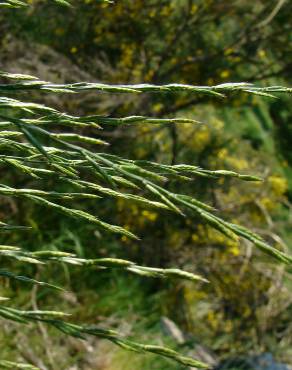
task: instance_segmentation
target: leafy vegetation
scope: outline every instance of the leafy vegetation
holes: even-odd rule
[[[241,115],[249,115],[248,101],[257,105],[264,122],[269,122],[268,103],[262,103],[263,98],[273,98],[276,93],[291,93],[291,88],[279,87],[277,82],[269,87],[259,87],[249,83],[218,83],[208,80],[208,85],[198,86],[185,84],[183,73],[177,83],[165,84],[165,79],[157,76],[164,70],[164,60],[168,62],[167,68],[172,66],[170,58],[171,50],[164,55],[159,44],[156,52],[163,57],[157,65],[158,70],[147,77],[148,71],[134,73],[142,67],[137,63],[134,68],[121,53],[110,53],[116,73],[132,72],[122,85],[118,76],[105,76],[109,83],[73,82],[49,83],[28,74],[1,72],[0,125],[1,165],[5,174],[0,189],[1,196],[8,211],[1,224],[4,237],[0,252],[5,267],[0,274],[13,287],[14,282],[33,284],[32,309],[18,309],[2,304],[0,314],[3,318],[22,323],[33,322],[40,331],[45,343],[50,342],[47,325],[76,338],[91,335],[107,339],[125,349],[141,353],[148,352],[172,359],[183,365],[206,369],[209,365],[161,345],[143,345],[131,339],[126,339],[116,331],[89,325],[73,324],[65,319],[68,307],[56,312],[56,298],[51,298],[51,289],[59,290],[70,281],[86,302],[80,322],[95,322],[94,317],[86,317],[94,304],[93,293],[97,284],[102,295],[103,277],[122,282],[121,291],[129,290],[128,300],[137,294],[141,301],[137,306],[138,312],[145,314],[144,302],[149,295],[139,294],[139,287],[124,282],[121,269],[143,277],[166,278],[171,280],[166,287],[167,296],[158,295],[159,304],[155,303],[156,312],[173,315],[192,332],[192,324],[201,326],[204,339],[215,350],[229,353],[223,336],[231,333],[236,337],[235,327],[240,328],[242,319],[248,319],[244,334],[235,339],[234,350],[238,352],[237,343],[259,329],[255,342],[268,325],[256,326],[261,314],[263,294],[274,286],[274,280],[264,273],[272,259],[265,260],[265,268],[259,269],[257,259],[255,265],[248,263],[250,257],[242,258],[253,246],[278,261],[290,265],[292,260],[272,218],[280,224],[287,211],[287,182],[283,175],[267,175],[267,185],[259,185],[261,179],[246,172],[264,165],[264,159],[253,160],[259,145],[267,144],[272,156],[274,141],[266,142],[266,137],[256,138],[251,123],[245,137],[252,138],[249,143],[239,144],[241,129],[230,128],[232,139],[222,132],[223,120],[233,127],[232,114],[243,105]],[[123,299],[116,293],[100,309],[110,318],[118,311]],[[114,25],[112,17],[120,17],[121,9],[128,9],[132,17],[142,4],[133,5],[127,2],[121,5],[117,4],[109,15],[109,25]],[[30,289],[21,285],[21,293],[3,288],[3,296],[9,296],[21,306]],[[42,286],[43,303],[51,305],[53,310],[40,310],[36,301],[37,286]],[[73,111],[81,93],[88,108],[81,107],[78,114],[63,113],[72,99],[69,111]],[[214,309],[200,308],[200,302],[214,297]],[[181,17],[186,8],[170,4],[175,17]],[[151,6],[155,19],[165,7],[154,2]],[[65,283],[51,277],[61,268],[64,272]],[[50,367],[56,367],[48,347],[45,354]],[[270,267],[282,282],[283,269]],[[187,38],[189,24],[198,20],[197,16],[180,31]],[[60,96],[54,105],[44,93]],[[15,364],[2,360],[1,367],[15,368]],[[171,310],[171,306],[185,307],[188,313]],[[89,100],[97,97],[99,109],[93,108]],[[226,108],[221,99],[230,97],[231,108]],[[241,146],[249,159],[237,157]],[[285,324],[287,311],[283,309],[280,327]],[[130,148],[127,143],[129,134],[136,138]],[[79,265],[78,273],[68,269],[68,265]],[[44,367],[38,360],[30,360],[34,367]],[[70,53],[74,56],[80,48],[72,45]],[[198,103],[198,115],[188,108]],[[279,231],[284,234],[287,224],[283,220]],[[280,297],[276,294],[266,299],[272,303]],[[126,138],[115,144],[115,134],[119,140],[122,131]],[[88,19],[87,8],[82,8],[84,19]],[[122,310],[122,320],[127,317],[127,308]],[[104,45],[107,54],[110,43],[108,39]],[[238,268],[240,272],[238,280],[233,275]],[[144,75],[145,84],[136,83]],[[245,292],[242,302],[237,293]],[[258,122],[257,118],[249,117],[249,122]],[[150,281],[148,290],[156,291]],[[230,153],[236,146],[236,153],[233,158]],[[250,182],[248,187],[237,180]],[[221,339],[216,345],[213,335]],[[182,118],[175,114],[183,109]],[[148,24],[145,29],[151,30],[154,25]],[[227,212],[227,221],[220,216]],[[210,120],[210,126],[204,123],[206,118]],[[99,251],[94,248],[96,243],[100,244]],[[281,291],[281,298],[285,299],[286,293]],[[27,94],[34,100],[28,103]],[[21,267],[23,274],[15,273]],[[195,7],[191,15],[198,14]],[[138,50],[133,46],[125,50]],[[211,14],[203,7],[204,14]],[[124,252],[119,245],[127,247]],[[278,201],[284,205],[276,207]],[[40,270],[45,279],[39,277]],[[184,53],[178,48],[179,56]],[[253,312],[253,305],[259,309]]]

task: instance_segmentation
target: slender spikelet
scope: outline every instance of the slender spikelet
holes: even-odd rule
[[[270,245],[258,234],[240,225],[230,223],[217,215],[213,207],[187,194],[174,193],[169,185],[172,179],[190,183],[197,175],[211,181],[221,178],[230,178],[245,181],[262,181],[258,176],[243,174],[228,170],[208,170],[192,164],[180,164],[172,165],[142,160],[134,160],[103,152],[108,143],[100,137],[101,128],[109,126],[138,125],[144,124],[154,125],[199,124],[197,120],[177,117],[163,118],[141,116],[113,117],[95,115],[83,116],[75,116],[38,103],[26,102],[5,96],[0,96],[0,167],[29,179],[31,185],[20,188],[0,183],[0,195],[4,197],[14,197],[35,203],[52,211],[60,212],[69,217],[95,225],[99,230],[132,239],[138,243],[139,238],[128,228],[106,222],[96,215],[76,208],[75,199],[89,199],[98,206],[100,198],[111,198],[136,203],[142,207],[150,207],[162,212],[171,212],[178,217],[188,217],[194,215],[229,238],[236,240],[243,238],[249,241],[262,252],[280,262],[292,266],[292,257]],[[278,86],[258,87],[249,83],[228,83],[211,86],[198,86],[176,83],[161,85],[148,84],[114,85],[97,82],[85,82],[66,84],[54,84],[29,75],[0,72],[0,93],[4,95],[26,92],[39,92],[77,94],[88,91],[99,94],[175,94],[204,95],[217,98],[223,98],[235,93],[253,94],[271,98],[280,93],[292,94],[292,89]],[[141,276],[146,278],[181,279],[201,284],[209,282],[205,277],[176,268],[165,268],[142,266],[132,261],[116,258],[99,258],[85,259],[68,252],[49,250],[26,251],[10,245],[0,245],[0,254],[1,258],[29,264],[40,264],[45,266],[49,263],[73,265],[85,268],[91,268],[95,273],[105,270],[116,270]],[[67,335],[82,339],[90,335],[105,339],[125,349],[141,353],[153,353],[175,361],[180,364],[197,368],[208,369],[207,365],[194,359],[186,357],[171,349],[161,346],[140,344],[122,337],[116,331],[70,323],[64,320],[67,314],[59,311],[38,310],[32,311],[15,309],[2,304],[6,297],[1,297],[0,314],[1,318],[24,324],[37,322],[51,326]],[[63,290],[60,287],[28,276],[23,276],[6,269],[0,269],[0,277],[22,283],[36,285],[46,289]],[[29,227],[0,222],[0,232],[28,231]],[[0,7],[19,8],[28,6],[28,1],[12,0],[2,0]],[[33,366],[0,360],[0,367],[18,369],[37,369]],[[61,5],[74,6],[74,1],[53,0]],[[86,134],[78,132],[80,128],[91,129]],[[61,184],[67,191],[59,191]],[[66,133],[59,129],[66,126]],[[100,210],[95,207],[96,213]]]
[[[209,369],[208,365],[192,358],[180,355],[179,353],[169,348],[155,345],[147,345],[138,343],[121,337],[117,332],[100,328],[90,327],[83,326],[69,323],[60,319],[60,317],[67,315],[61,312],[49,311],[23,311],[6,307],[0,305],[0,314],[3,318],[21,323],[27,323],[32,321],[45,323],[54,327],[67,335],[85,340],[85,335],[92,335],[106,339],[128,350],[144,353],[153,353],[173,360],[181,364],[188,366],[195,366],[202,369]]]

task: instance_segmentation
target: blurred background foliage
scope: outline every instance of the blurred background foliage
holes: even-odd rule
[[[211,282],[207,287],[180,282],[150,281],[120,273],[113,276],[104,272],[74,268],[52,266],[48,269],[32,267],[34,274],[48,280],[53,274],[71,293],[51,295],[44,290],[24,290],[18,282],[8,286],[4,279],[2,289],[24,307],[53,307],[56,299],[79,320],[117,327],[125,334],[160,343],[169,343],[188,352],[200,344],[211,351],[214,358],[219,359],[257,353],[270,352],[281,361],[289,363],[292,357],[292,310],[291,279],[284,268],[257,254],[249,243],[229,240],[194,217],[187,220],[166,213],[143,209],[127,202],[104,200],[100,210],[93,201],[88,202],[90,210],[140,234],[141,243],[98,233],[92,225],[82,224],[24,201],[1,200],[1,212],[18,223],[32,226],[31,232],[1,235],[2,244],[14,244],[30,250],[47,248],[72,251],[83,257],[111,256],[132,259],[138,263],[161,267],[177,266],[205,275]],[[7,71],[33,74],[44,80],[69,83],[82,80],[115,83],[184,83],[203,85],[241,81],[253,82],[262,86],[274,84],[291,85],[292,2],[233,0],[119,0],[112,4],[99,4],[92,0],[78,1],[73,9],[61,8],[49,2],[31,1],[33,7],[16,11],[6,10],[0,12],[0,68]],[[292,174],[292,106],[289,97],[274,99],[239,95],[220,101],[207,97],[191,97],[187,94],[126,96],[102,95],[87,93],[81,96],[50,96],[29,94],[23,99],[40,101],[73,114],[142,115],[165,117],[185,116],[199,120],[201,125],[114,127],[98,133],[112,144],[109,151],[129,158],[153,160],[163,163],[188,163],[211,169],[227,169],[259,175],[265,180],[262,184],[241,183],[231,179],[210,180],[200,176],[192,184],[169,183],[170,188],[184,190],[217,208],[224,217],[258,231],[273,244],[288,252],[292,242],[291,224]],[[132,355],[96,339],[86,344],[47,331],[41,326],[18,330],[5,322],[0,335],[1,354],[3,358],[16,356],[16,345],[22,359],[46,369],[183,369],[176,364],[150,356]],[[162,331],[161,317],[167,317],[175,322],[188,338],[182,345]],[[17,185],[29,184],[29,179],[1,169],[1,176],[7,180],[13,177]],[[97,136],[93,129],[86,129],[86,135]],[[75,205],[81,209],[86,207],[81,201]]]

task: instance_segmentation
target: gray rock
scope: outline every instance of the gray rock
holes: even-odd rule
[[[288,365],[277,363],[274,359],[271,353],[266,353],[264,354],[259,356],[255,356],[252,360],[255,366],[255,370],[289,370],[289,369]]]
[[[162,317],[161,322],[162,328],[165,334],[173,338],[180,345],[188,347],[187,355],[203,362],[213,367],[218,363],[216,356],[210,350],[204,346],[193,342],[188,334],[183,332],[173,321],[166,317]],[[195,368],[187,368],[191,370]]]
[[[214,369],[216,370],[291,370],[291,366],[279,363],[275,361],[271,353],[265,353],[261,355],[244,358],[236,358],[227,360],[219,364],[220,365]]]

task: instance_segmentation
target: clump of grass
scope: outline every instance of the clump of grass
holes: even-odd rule
[[[17,188],[12,184],[0,184],[0,196],[15,197],[37,203],[42,207],[62,213],[66,216],[96,225],[101,231],[121,235],[139,241],[139,237],[127,229],[111,223],[83,210],[72,208],[69,202],[77,198],[94,199],[98,202],[101,197],[121,198],[138,204],[142,207],[149,207],[175,213],[180,217],[186,217],[192,212],[200,216],[202,220],[228,237],[236,240],[241,237],[250,241],[256,247],[279,262],[292,265],[292,257],[268,244],[257,234],[240,225],[236,225],[221,218],[211,206],[186,194],[174,193],[164,186],[170,180],[190,182],[197,176],[203,176],[211,180],[223,177],[232,177],[244,181],[261,181],[258,177],[225,170],[210,171],[194,165],[168,165],[145,161],[131,160],[96,150],[109,144],[100,138],[82,135],[75,131],[82,127],[90,127],[96,130],[96,136],[102,127],[109,125],[144,124],[175,124],[186,123],[199,124],[196,120],[180,118],[157,118],[138,116],[116,118],[97,116],[73,116],[44,105],[13,99],[6,95],[27,91],[42,91],[50,93],[81,93],[88,90],[100,93],[129,94],[154,93],[165,94],[176,93],[201,94],[222,98],[231,93],[244,93],[273,97],[273,93],[291,93],[292,89],[276,86],[261,88],[248,83],[229,83],[212,86],[197,86],[178,84],[170,84],[161,86],[149,84],[125,85],[113,85],[94,83],[55,84],[39,80],[33,76],[1,72],[0,76],[5,82],[0,85],[0,93],[4,95],[0,99],[0,164],[8,171],[12,168],[32,180],[33,188]],[[65,318],[67,314],[59,311],[37,310],[32,311],[16,309],[1,303],[0,314],[2,318],[24,324],[31,322],[46,324],[70,336],[83,339],[90,335],[108,340],[124,349],[139,353],[151,353],[173,360],[182,365],[200,368],[209,368],[207,364],[185,356],[169,348],[150,344],[141,344],[123,337],[113,330],[70,323]],[[51,262],[81,265],[87,268],[93,266],[103,269],[113,269],[124,270],[145,277],[186,279],[195,282],[207,282],[207,278],[175,268],[165,269],[141,266],[131,261],[111,258],[83,259],[72,254],[59,251],[25,251],[18,247],[1,245],[0,255],[23,263],[44,264]],[[60,287],[3,269],[0,273],[2,277],[54,289],[61,290]],[[50,178],[70,186],[73,191],[61,192],[56,189],[42,190],[41,181]],[[7,0],[0,5],[14,8],[26,6],[26,3],[18,0]],[[36,369],[32,366],[1,361],[1,367]],[[1,222],[0,231],[17,231],[26,226],[11,225]],[[70,5],[66,1],[55,0],[65,5]],[[69,131],[59,132],[63,126]],[[91,175],[89,179],[84,177],[85,173]]]

